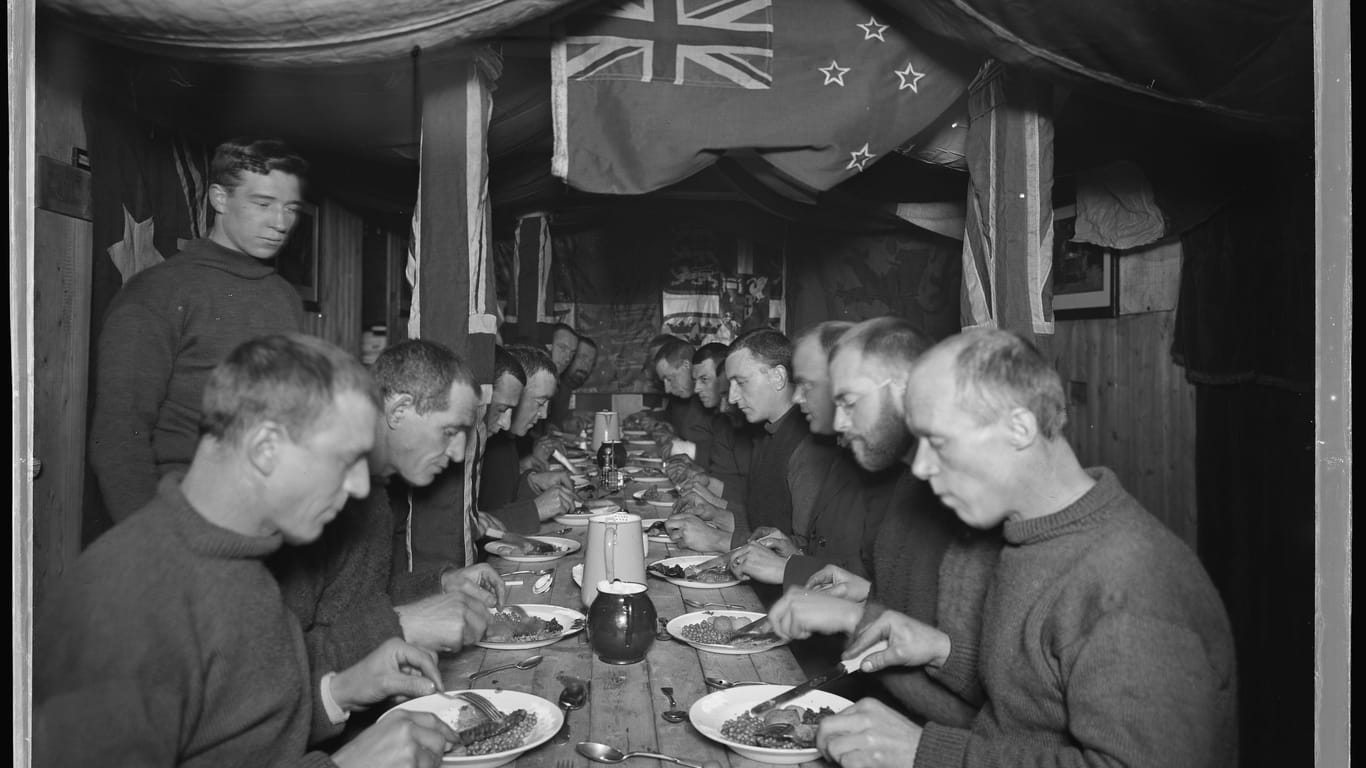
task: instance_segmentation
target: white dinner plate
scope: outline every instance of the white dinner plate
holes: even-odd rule
[[[623,429],[620,434],[625,438],[639,438],[648,436],[648,432],[646,430],[636,429]]]
[[[717,589],[734,586],[742,582],[737,579],[719,582],[703,582],[665,576],[647,567],[648,573],[676,585],[700,589]],[[656,561],[649,565],[677,566],[685,568],[691,565],[698,565],[714,558],[714,555],[693,555],[667,558]]]
[[[444,756],[441,766],[465,768],[494,768],[511,762],[525,752],[549,740],[563,726],[563,711],[549,700],[527,693],[502,689],[474,689],[468,692],[480,694],[505,714],[522,708],[536,716],[536,724],[519,747],[487,755],[458,757]],[[458,715],[462,706],[470,706],[467,702],[437,693],[400,703],[387,712],[381,718],[400,710],[432,713],[453,729],[458,728]],[[466,691],[451,691],[451,693],[462,693]]]
[[[484,648],[496,650],[523,650],[547,646],[582,630],[586,623],[586,617],[581,613],[572,609],[552,605],[536,604],[521,604],[520,606],[528,615],[545,620],[556,619],[564,629],[560,634],[544,639],[522,642],[501,642],[481,640],[474,644]]]
[[[753,706],[792,688],[788,685],[763,684],[739,686],[709,694],[699,699],[690,707],[689,718],[693,726],[705,736],[726,746],[741,756],[760,762],[771,764],[797,764],[818,760],[818,749],[779,749],[744,745],[722,736],[721,730],[725,722],[738,716]],[[820,690],[813,690],[788,703],[814,709],[826,707],[838,712],[853,705],[848,699]]]
[[[658,520],[651,520],[646,527],[645,532],[648,540],[654,542],[667,544],[672,543],[672,539],[668,536],[667,532],[658,534],[649,532],[655,522],[663,522]]]
[[[571,575],[572,579],[577,586],[582,587],[582,582],[584,566],[582,563],[572,566]]]
[[[657,444],[653,441],[648,439],[630,439],[625,440],[625,444],[629,446],[654,447]]]
[[[534,555],[520,554],[516,546],[500,540],[485,543],[485,550],[490,553],[502,557],[510,562],[529,563],[549,562],[555,560],[579,550],[581,546],[579,542],[571,539],[549,536],[528,536],[527,538],[550,544],[557,548],[554,553]]]
[[[675,502],[679,498],[677,492],[672,489],[642,489],[633,493],[632,497],[638,501],[642,501],[650,505],[661,507],[672,508]],[[652,491],[660,498],[646,498],[646,494]]]
[[[639,456],[630,457],[630,460],[646,465],[657,466],[661,466],[665,463],[663,459],[655,457],[639,455]]]
[[[728,645],[696,642],[684,636],[683,628],[714,618],[723,616],[735,619],[738,626],[757,620],[766,614],[756,612],[731,610],[707,610],[684,614],[667,622],[666,630],[676,639],[702,651],[726,655],[748,655],[765,651],[784,645],[787,641],[776,639],[761,643],[741,645]]]
[[[605,511],[588,508],[578,508],[574,512],[564,513],[555,517],[554,520],[558,523],[573,527],[583,527],[588,525],[591,518],[599,514],[605,514]]]

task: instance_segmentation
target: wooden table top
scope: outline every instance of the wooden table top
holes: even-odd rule
[[[621,749],[654,751],[697,762],[713,759],[733,768],[749,768],[765,765],[742,757],[699,733],[688,723],[670,724],[659,716],[670,707],[660,687],[672,686],[678,706],[685,710],[709,691],[703,676],[792,684],[806,679],[787,646],[749,655],[726,655],[703,652],[677,640],[654,640],[643,663],[616,666],[599,660],[590,647],[585,630],[551,645],[531,650],[493,650],[472,646],[439,660],[446,689],[499,688],[529,692],[555,703],[564,685],[557,676],[562,674],[592,681],[588,705],[568,713],[569,737],[565,743],[547,742],[509,764],[521,768],[554,768],[563,760],[578,768],[596,765],[573,751],[577,741],[598,741]],[[488,560],[499,571],[554,568],[554,583],[548,593],[537,595],[531,591],[535,575],[511,576],[508,581],[523,581],[510,587],[508,604],[555,604],[587,613],[570,570],[583,561],[583,549],[549,563],[513,563],[495,555]],[[681,602],[685,596],[698,601],[732,603],[758,612],[764,609],[748,584],[719,589],[682,588],[663,579],[648,577],[649,595],[660,618],[672,618],[692,611]],[[647,485],[630,483],[616,499],[623,509],[648,521],[666,516],[669,510],[633,500],[629,495]],[[535,654],[543,655],[543,662],[531,670],[506,670],[469,682],[468,675],[482,669],[508,664]],[[647,563],[666,557],[691,553],[663,543],[650,542]],[[586,525],[558,535],[584,543]],[[636,758],[625,765],[670,765],[661,761]],[[802,765],[825,768],[831,764],[819,759]],[[543,531],[565,527],[553,521],[542,526]]]

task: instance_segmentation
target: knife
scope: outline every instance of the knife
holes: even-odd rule
[[[732,631],[726,638],[725,644],[730,644],[738,637],[746,635],[756,635],[761,633],[760,627],[766,627],[769,621],[769,615],[764,615],[758,619],[748,623]]]
[[[748,710],[751,715],[759,716],[772,709],[802,696],[858,670],[863,660],[870,654],[885,650],[888,646],[886,641],[880,641],[854,658],[840,661],[838,665],[828,673],[814,677],[774,697],[755,705]]]
[[[684,569],[685,576],[689,578],[695,577],[699,573],[719,565],[725,565],[729,568],[729,562],[730,558],[748,546],[748,542],[725,553],[696,565],[690,566]]]

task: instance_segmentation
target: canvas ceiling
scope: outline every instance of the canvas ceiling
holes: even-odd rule
[[[551,131],[547,53],[554,20],[590,4],[581,0],[418,0],[378,4],[365,0],[41,0],[42,16],[136,54],[126,66],[102,73],[120,80],[103,87],[148,119],[211,140],[238,133],[266,132],[284,136],[332,169],[318,181],[345,202],[401,220],[410,208],[415,185],[420,84],[413,51],[429,60],[465,45],[496,39],[504,52],[489,139],[495,208],[562,204],[576,194],[549,175]],[[1311,44],[1309,0],[1143,0],[1034,2],[1030,0],[864,0],[869,9],[898,23],[921,26],[973,50],[1063,84],[1070,97],[1057,114],[1057,174],[1129,153],[1170,149],[1199,157],[1203,146],[1236,147],[1239,141],[1310,124]],[[961,198],[961,174],[894,156],[835,190],[834,195],[880,202]],[[747,198],[743,158],[685,181],[683,195]],[[759,193],[788,190],[760,181]]]

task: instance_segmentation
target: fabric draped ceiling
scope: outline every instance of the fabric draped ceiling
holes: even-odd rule
[[[312,66],[361,63],[402,58],[416,46],[423,49],[483,39],[560,9],[586,4],[581,0],[406,0],[387,3],[365,0],[61,0],[43,0],[43,8],[65,17],[83,31],[117,44],[173,58],[225,62],[267,67]]]

